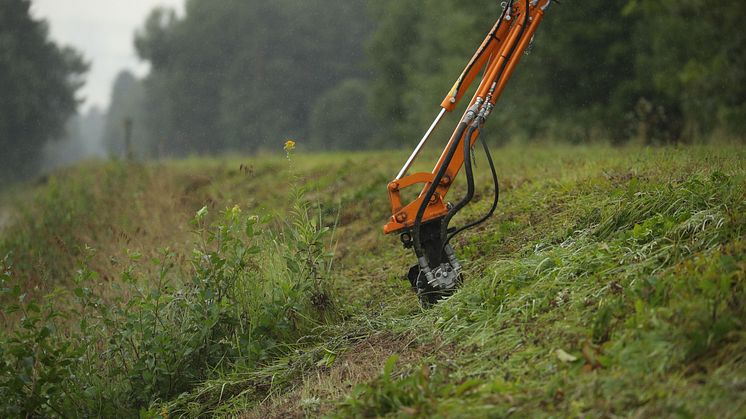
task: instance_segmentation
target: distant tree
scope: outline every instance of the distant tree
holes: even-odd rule
[[[611,92],[631,77],[630,71],[634,58],[624,36],[631,25],[619,16],[627,0],[611,0],[602,2],[569,2],[551,8],[538,31],[531,55],[523,59],[501,99],[488,128],[499,127],[516,135],[537,136],[552,126],[548,119],[563,120],[571,115],[575,124],[582,126],[586,120],[592,125],[604,118],[603,110],[610,104]],[[397,141],[416,142],[438,110],[438,106],[502,10],[495,2],[446,2],[438,0],[417,0],[419,7],[410,7],[409,2],[389,0],[373,4],[378,25],[370,47],[371,61],[375,69],[373,108],[379,118],[392,120]]]
[[[104,143],[109,154],[116,157],[124,157],[127,152],[125,134],[126,124],[131,124],[132,153],[137,157],[142,158],[157,157],[158,142],[146,129],[146,104],[144,100],[143,84],[130,72],[125,70],[120,72],[116,78],[112,90],[109,109],[106,118],[104,133]]]
[[[60,138],[56,138],[47,142],[43,149],[41,170],[44,171],[73,164],[83,159],[97,158],[104,157],[106,154],[101,141],[102,137],[105,117],[99,109],[94,106],[85,113],[80,113],[75,115],[67,121],[64,135]]]
[[[576,143],[591,141],[598,138],[610,138],[620,143],[631,136],[628,113],[633,110],[640,93],[636,81],[636,45],[630,41],[636,29],[636,20],[622,14],[628,0],[607,0],[602,2],[567,1],[551,7],[537,33],[531,54],[521,61],[521,66],[507,95],[505,105],[520,109],[517,113],[502,114],[498,122],[522,134],[547,136]]]
[[[631,18],[641,22],[633,40],[637,48],[637,79],[647,101],[639,112],[643,117],[640,122],[644,129],[658,120],[670,123],[672,113],[681,115],[677,128],[687,138],[699,138],[719,128],[746,139],[746,31],[742,28],[746,17],[746,2],[709,2],[702,0],[668,0],[646,1],[630,0],[624,12]]]
[[[72,49],[60,47],[50,40],[46,22],[33,19],[29,12],[31,0],[0,0],[0,179],[17,179],[34,173],[38,168],[41,150],[47,140],[62,137],[66,122],[75,111],[78,104],[74,93],[83,85],[82,77],[88,68],[80,55]]]
[[[310,130],[311,134],[311,146],[317,149],[328,150],[362,149],[369,145],[373,137],[376,127],[369,111],[369,87],[367,83],[361,80],[351,79],[343,82],[335,88],[324,93],[315,103],[311,116]]]
[[[365,13],[365,0],[278,0],[269,2],[257,0],[227,0],[220,2],[194,0],[187,3],[185,15],[179,18],[169,11],[156,9],[136,36],[136,46],[140,56],[151,63],[152,71],[145,81],[146,103],[149,107],[149,130],[162,139],[168,151],[177,154],[231,150],[252,151],[271,141],[291,136],[301,141],[310,136],[310,117],[317,99],[343,81],[352,78],[365,78],[365,52],[363,46],[371,30],[371,24]]]
[[[378,23],[368,46],[369,61],[374,72],[372,86],[371,111],[381,121],[385,137],[380,140],[385,145],[395,145],[408,136],[412,136],[417,128],[413,130],[408,120],[413,113],[411,107],[416,104],[405,102],[405,93],[412,88],[412,78],[416,77],[411,70],[412,65],[412,57],[418,48],[425,45],[421,38],[418,28],[421,21],[426,20],[423,15],[425,0],[414,0],[410,3],[397,0],[385,0],[378,2],[371,2],[369,6],[373,19]],[[421,114],[423,110],[418,110],[415,114]],[[434,72],[442,76],[442,72]],[[435,61],[436,66],[440,61]]]
[[[746,2],[708,2],[704,0],[612,0],[597,2],[567,0],[551,7],[537,33],[529,56],[523,59],[493,114],[487,129],[520,138],[548,137],[571,142],[586,142],[598,139],[610,139],[618,143],[637,138],[646,143],[657,144],[705,137],[718,129],[746,138],[746,36],[740,25],[746,20]],[[439,0],[382,0],[370,4],[377,25],[369,48],[370,60],[374,70],[372,108],[382,125],[391,127],[389,144],[415,143],[433,117],[441,100],[500,11],[494,1],[450,2]]]

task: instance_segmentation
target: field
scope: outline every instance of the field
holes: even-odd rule
[[[746,148],[721,144],[655,148],[544,145],[507,146],[495,152],[501,183],[501,203],[496,217],[459,238],[455,247],[466,268],[466,281],[458,293],[428,310],[422,309],[403,276],[415,259],[397,240],[381,233],[389,213],[385,186],[407,153],[381,152],[269,155],[139,163],[88,163],[58,172],[0,195],[0,322],[0,416],[116,416],[171,417],[215,415],[248,417],[353,416],[431,417],[620,416],[742,417],[746,404]],[[463,218],[472,219],[485,212],[491,203],[486,161],[477,161],[479,194]]]

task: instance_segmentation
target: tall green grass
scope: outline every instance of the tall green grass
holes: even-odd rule
[[[293,209],[287,220],[247,215],[237,206],[227,209],[213,225],[206,224],[207,208],[198,212],[192,223],[196,239],[187,276],[174,269],[178,256],[168,249],[162,249],[162,257],[147,261],[132,253],[130,265],[112,285],[111,298],[102,297],[97,274],[82,263],[75,279],[76,286],[70,291],[61,288],[46,297],[42,305],[27,299],[20,283],[12,277],[8,259],[4,261],[0,287],[10,304],[3,308],[5,314],[18,313],[19,324],[0,335],[0,416],[131,416],[160,400],[167,400],[225,370],[253,368],[303,345],[302,340],[318,341],[317,328],[335,318],[334,298],[330,293],[330,231],[310,215],[310,209],[301,192],[293,194]],[[151,263],[159,274],[155,277],[140,277],[138,267]]]
[[[453,298],[407,323],[443,345],[440,357],[395,372],[393,358],[376,381],[359,386],[342,405],[341,417],[391,415],[423,417],[434,415],[454,416],[531,415],[591,416],[635,414],[645,416],[673,415],[737,417],[746,405],[741,388],[745,382],[746,315],[746,179],[742,173],[728,175],[716,171],[707,177],[699,175],[664,184],[634,178],[619,187],[591,192],[592,206],[583,199],[560,210],[553,217],[574,220],[569,227],[547,232],[546,241],[530,244],[510,258],[491,260]],[[483,233],[480,241],[500,240]]]
[[[746,407],[742,394],[746,377],[745,291],[746,153],[735,146],[628,148],[547,146],[501,148],[495,157],[501,172],[503,192],[498,216],[454,243],[467,271],[467,282],[457,294],[429,310],[421,310],[401,275],[413,260],[396,239],[380,234],[388,207],[382,186],[399,163],[381,153],[294,156],[290,175],[284,157],[224,161],[196,159],[137,168],[143,177],[130,177],[131,167],[122,167],[123,179],[105,167],[79,169],[81,175],[60,176],[57,187],[78,198],[91,191],[89,206],[102,213],[103,226],[116,227],[119,218],[149,238],[142,247],[110,254],[106,233],[90,238],[84,209],[66,228],[78,254],[61,256],[59,290],[47,299],[37,299],[22,275],[30,265],[15,250],[0,266],[6,328],[0,343],[0,400],[7,400],[2,416],[31,412],[38,415],[246,416],[251,417],[302,415],[423,417],[580,416],[738,416]],[[43,228],[30,229],[31,222],[58,224],[49,208],[65,198],[66,192],[43,204],[38,218],[8,228],[40,239],[11,237],[34,250],[48,239]],[[481,215],[491,202],[485,188],[464,212],[467,220]],[[193,214],[203,205],[191,224],[172,218],[175,199]],[[306,184],[312,193],[294,192],[285,200],[288,182]],[[107,193],[120,181],[127,183],[118,197]],[[334,242],[324,226],[337,226]],[[50,196],[50,185],[39,188],[39,195]],[[74,182],[87,182],[88,188],[75,188]],[[132,197],[138,210],[127,210]]]

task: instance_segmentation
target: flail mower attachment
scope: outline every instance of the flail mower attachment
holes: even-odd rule
[[[501,15],[441,104],[441,110],[397,176],[387,187],[393,215],[383,229],[386,234],[398,233],[405,247],[414,249],[418,261],[406,275],[424,307],[452,294],[463,281],[462,267],[450,242],[459,233],[482,223],[494,214],[499,200],[499,186],[495,167],[488,147],[480,132],[517,65],[532,40],[536,30],[552,0],[511,0],[506,3]],[[453,111],[481,71],[483,78],[432,172],[423,172],[406,175],[414,161],[447,112]],[[451,219],[473,199],[475,190],[471,153],[477,139],[482,144],[491,170],[495,193],[492,207],[486,215],[461,227],[453,228],[449,226]],[[446,196],[462,166],[466,169],[467,194],[456,204],[447,203]],[[406,204],[402,202],[401,191],[415,185],[424,185],[417,198]]]

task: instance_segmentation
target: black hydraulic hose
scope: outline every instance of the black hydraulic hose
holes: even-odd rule
[[[499,203],[499,181],[493,159],[489,150],[489,148],[484,138],[480,137],[480,142],[482,143],[492,174],[495,194],[492,206],[488,213],[480,219],[459,228],[449,235],[443,246],[444,248],[455,236],[468,229],[472,228],[481,224],[491,217],[494,213]]]
[[[468,186],[467,195],[454,206],[447,214],[441,227],[441,241],[445,244],[450,240],[447,236],[448,225],[453,217],[473,199],[474,189],[473,172],[471,162],[471,135],[467,134],[464,146],[464,163]],[[495,84],[501,79],[520,42],[524,35],[529,21],[529,1],[526,0],[522,26],[519,34],[508,55],[508,59],[504,61],[494,81]],[[478,126],[480,122],[484,122],[484,118],[478,116],[473,125],[474,129]],[[489,100],[487,100],[483,106],[489,106]]]
[[[415,252],[418,258],[424,256],[424,251],[422,247],[420,231],[422,219],[426,208],[440,183],[450,163],[467,126],[467,122],[461,122],[458,127],[454,142],[448,150],[444,160],[434,179],[425,195],[424,199],[418,210],[413,229],[413,241]],[[525,31],[528,21],[529,7],[528,0],[526,0],[526,6],[524,12],[524,23],[518,38],[508,54],[511,58]],[[506,14],[513,4],[513,0],[511,0],[502,13],[495,32],[499,29],[503,22]],[[507,65],[508,59],[503,64],[497,76],[496,81],[500,79]],[[465,142],[470,143],[470,138],[469,136]],[[468,164],[470,167],[470,160]]]
[[[471,141],[474,133],[479,125],[478,119],[476,119],[470,126],[464,139],[463,146],[464,165],[467,182],[467,195],[457,203],[448,213],[445,217],[441,226],[441,242],[445,243],[447,239],[447,232],[448,226],[452,218],[472,200],[475,192],[475,185],[471,160]]]
[[[441,224],[440,231],[441,242],[446,243],[448,232],[448,225],[453,217],[469,203],[474,196],[474,175],[471,164],[471,140],[472,136],[479,126],[479,117],[477,117],[464,138],[464,162],[467,182],[469,191],[466,197],[457,203],[455,207],[449,210]],[[500,15],[500,19],[492,36],[497,33],[505,20],[505,16],[509,10],[513,7],[513,0],[511,0],[505,7]],[[518,43],[523,36],[526,21],[524,18],[524,26],[521,28],[521,32],[511,50],[508,56],[511,58]],[[509,60],[505,60],[493,83],[500,79],[505,70],[507,64]],[[526,5],[526,16],[528,13],[528,2]]]
[[[424,213],[442,179],[445,174],[467,126],[467,123],[462,121],[458,126],[452,143],[447,152],[442,164],[429,187],[419,208],[416,216],[413,231],[413,237],[415,252],[418,257],[424,256],[420,235],[421,224]]]

